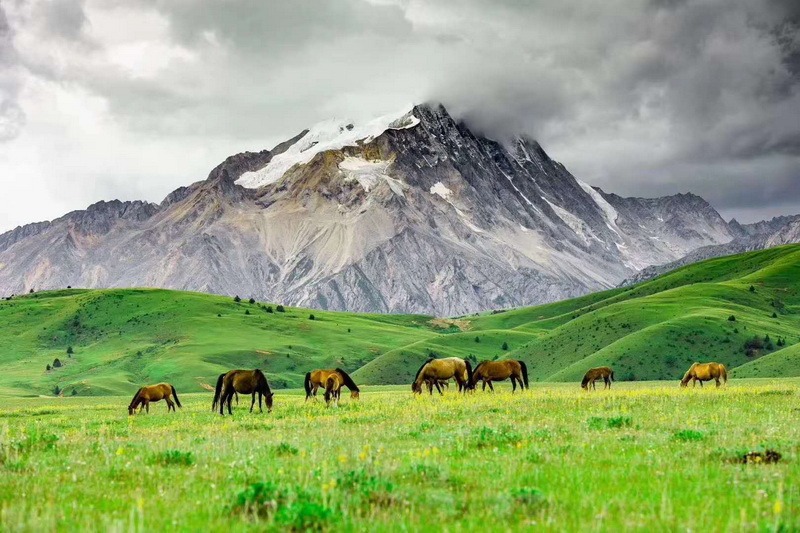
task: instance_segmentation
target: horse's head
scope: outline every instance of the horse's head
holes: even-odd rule
[[[266,400],[265,398],[266,405],[268,409],[268,413],[272,411],[274,393],[270,392],[265,395]]]
[[[421,382],[416,382],[412,383],[411,388],[412,392],[416,394],[421,394],[422,392],[422,386]]]
[[[130,406],[129,404],[128,410],[129,416],[133,415],[135,411],[135,409],[133,406],[133,404],[131,404]]]
[[[352,391],[351,392],[351,399],[356,400],[358,400],[360,396],[360,395],[359,391],[355,390],[354,390]]]

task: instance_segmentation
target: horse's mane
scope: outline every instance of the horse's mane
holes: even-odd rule
[[[359,392],[359,388],[348,374],[344,370],[340,368],[334,369],[342,376],[344,384],[352,391]]]
[[[140,387],[134,395],[129,405],[129,409],[133,407],[135,402],[139,396],[144,387]]]
[[[418,370],[415,375],[414,380],[414,382],[416,382],[419,376],[419,375],[425,366],[435,359],[436,358],[431,357],[426,360]]]

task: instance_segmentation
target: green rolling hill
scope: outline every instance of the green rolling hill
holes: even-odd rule
[[[168,380],[186,392],[203,390],[224,370],[237,367],[263,368],[274,387],[298,387],[308,369],[341,366],[349,370],[357,381],[368,384],[408,383],[421,362],[430,355],[465,357],[473,361],[509,357],[527,361],[532,380],[576,381],[588,367],[608,364],[614,367],[619,380],[679,379],[691,361],[715,360],[727,364],[734,377],[800,376],[800,245],[790,245],[763,251],[715,259],[691,265],[634,287],[617,289],[551,304],[454,319],[439,319],[416,315],[369,315],[288,308],[279,313],[277,304],[236,302],[230,298],[194,293],[150,289],[64,290],[27,295],[0,302],[0,395],[40,395],[62,390],[65,395],[131,394],[139,384]],[[745,351],[745,342],[757,336],[763,346]]]

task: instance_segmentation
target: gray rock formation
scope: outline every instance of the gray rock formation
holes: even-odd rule
[[[718,257],[765,249],[780,245],[800,242],[800,215],[776,217],[769,221],[764,221],[743,225],[734,219],[729,224],[732,234],[737,235],[735,239],[727,243],[700,247],[677,260],[660,265],[655,265],[645,268],[623,281],[619,286],[628,286],[648,280],[681,267],[701,261]]]
[[[53,221],[25,226],[0,236],[0,295],[61,287],[117,287],[146,286],[209,292],[328,309],[373,312],[414,312],[445,315],[548,302],[614,286],[643,267],[675,260],[700,247],[729,242],[736,235],[707,202],[691,194],[654,199],[624,198],[595,189],[573,177],[563,165],[549,158],[536,141],[523,136],[506,145],[477,135],[451,117],[442,106],[428,105],[362,125],[326,121],[269,150],[233,155],[213,170],[206,180],[175,190],[159,205],[140,202],[103,202]]]

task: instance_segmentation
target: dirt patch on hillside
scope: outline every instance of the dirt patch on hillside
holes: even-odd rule
[[[461,331],[467,331],[472,328],[472,322],[468,320],[464,319],[457,319],[438,318],[428,321],[434,327],[442,329],[449,329],[453,327],[457,328]]]

